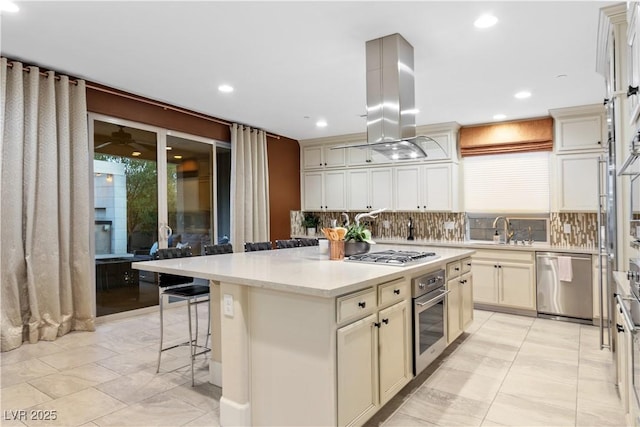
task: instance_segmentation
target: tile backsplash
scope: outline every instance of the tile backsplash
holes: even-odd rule
[[[591,247],[597,247],[597,213],[574,213],[563,212],[559,213],[550,213],[550,243],[554,246],[568,246]],[[570,227],[570,233],[565,233],[565,224]]]
[[[368,218],[364,219],[372,233],[373,239],[407,239],[409,232],[409,220],[413,222],[414,230],[413,235],[416,240],[445,241],[457,242],[465,240],[466,223],[467,217],[465,213],[433,212],[382,212],[374,219]],[[595,247],[597,243],[597,213],[560,212],[549,214],[549,243],[553,246]],[[330,226],[332,220],[337,220],[338,224],[342,224],[344,218],[339,211],[315,212],[320,218],[319,228]],[[302,211],[291,211],[291,234],[295,236],[307,234],[301,223],[304,216]],[[350,212],[349,217],[352,223],[357,212]],[[565,233],[565,223],[570,227],[569,233]],[[543,240],[536,237],[536,241]]]

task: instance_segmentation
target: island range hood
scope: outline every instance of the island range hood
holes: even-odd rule
[[[413,159],[427,157],[425,152],[416,142],[414,66],[413,47],[398,33],[366,42],[366,86],[367,120],[367,144],[370,148],[391,159]]]
[[[360,148],[369,148],[392,160],[406,160],[427,158],[425,148],[428,143],[433,143],[446,153],[442,146],[432,138],[422,135],[416,136],[415,118],[417,111],[415,107],[414,64],[413,48],[400,34],[397,33],[366,42],[366,93],[367,115],[367,144],[337,146],[331,149]]]

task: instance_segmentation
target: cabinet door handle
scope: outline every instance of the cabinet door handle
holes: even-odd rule
[[[398,295],[400,294],[400,290],[398,289],[394,289],[393,292],[394,294]]]
[[[459,271],[461,269],[458,267],[454,267],[455,272],[456,271]]]
[[[628,86],[627,97],[631,97],[629,96],[634,95],[638,94],[639,87],[637,86],[635,86],[635,87],[630,85]]]
[[[616,323],[616,327],[618,332],[624,332],[624,327],[621,325]]]
[[[470,262],[466,264],[467,266],[471,267],[472,264]]]
[[[387,318],[383,319],[382,318],[382,322],[385,324],[388,324],[389,323],[389,319]]]
[[[358,301],[358,306],[363,309],[366,307],[366,302],[364,301],[360,301],[359,303]]]
[[[374,321],[373,326],[379,328],[381,327],[381,323],[377,322],[375,322]]]

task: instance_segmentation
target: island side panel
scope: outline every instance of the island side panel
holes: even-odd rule
[[[209,280],[210,292],[210,300],[211,320],[211,358],[209,367],[210,375],[210,382],[218,387],[222,387],[222,367],[221,363],[222,359],[221,340],[221,316],[222,310],[221,301],[220,282]]]
[[[250,288],[249,293],[251,349],[250,347],[252,425],[302,426],[306,425],[327,426],[335,425],[337,421],[336,348],[335,298],[314,297],[259,288]]]
[[[253,425],[251,417],[249,356],[250,344],[248,297],[249,292],[247,286],[221,282],[220,289],[223,309],[221,319],[222,383],[222,395],[220,399],[220,425],[225,426],[248,426]],[[233,315],[225,314],[224,300],[228,296],[231,300],[230,309]]]

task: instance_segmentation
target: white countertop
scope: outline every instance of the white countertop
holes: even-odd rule
[[[327,254],[321,254],[318,246],[228,254],[136,262],[132,263],[132,267],[141,270],[183,275],[256,287],[261,287],[288,292],[325,297],[334,297],[380,283],[407,275],[415,276],[444,266],[448,262],[472,255],[474,251],[469,249],[424,246],[414,246],[414,250],[435,252],[441,257],[432,261],[402,267],[329,260]],[[406,250],[406,246],[379,244],[372,247],[370,253],[390,249]]]

